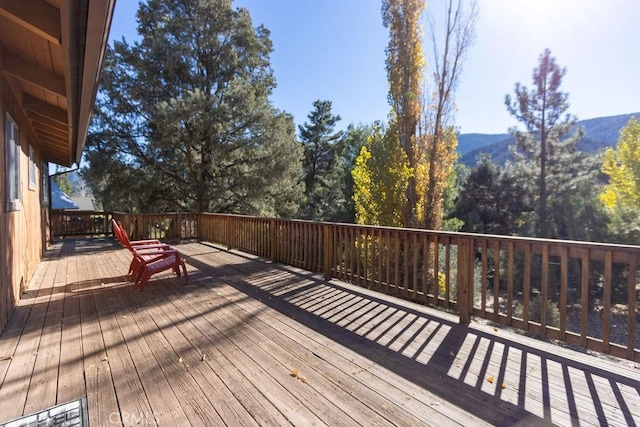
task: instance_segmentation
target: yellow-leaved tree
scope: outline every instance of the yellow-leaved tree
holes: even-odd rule
[[[398,142],[397,132],[393,126],[386,131],[378,124],[357,157],[355,166],[352,172],[354,183],[354,200],[356,215],[356,222],[360,224],[392,226],[402,226],[407,201],[406,194],[409,180],[413,173],[409,165],[406,154]]]
[[[640,121],[633,116],[626,125],[621,129],[620,136],[615,149],[609,148],[605,151],[603,159],[602,172],[609,176],[609,182],[599,197],[610,210],[637,210],[640,206]]]
[[[400,146],[406,154],[408,165],[412,172],[416,172],[420,157],[416,143],[416,131],[421,115],[421,92],[425,62],[422,47],[422,33],[421,18],[425,8],[425,0],[382,0],[382,15],[384,27],[389,29],[389,41],[386,51],[386,65],[389,84],[389,99],[392,109],[392,122],[391,127],[398,129],[396,133]],[[418,227],[417,206],[419,197],[416,187],[417,179],[412,173],[407,183],[402,226],[413,227]]]

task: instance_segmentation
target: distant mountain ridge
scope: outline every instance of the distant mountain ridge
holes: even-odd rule
[[[458,152],[461,156],[460,162],[468,166],[475,166],[478,154],[483,153],[489,154],[494,163],[504,164],[510,155],[509,146],[515,143],[515,138],[509,134],[486,134],[470,133],[458,135]],[[581,120],[576,125],[584,127],[584,137],[577,145],[579,150],[593,154],[601,151],[607,147],[615,147],[619,137],[619,130],[625,126],[633,115],[640,120],[640,112]]]

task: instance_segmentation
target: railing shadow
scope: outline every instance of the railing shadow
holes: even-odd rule
[[[232,253],[253,261],[240,265],[226,264],[213,267],[197,254],[187,256],[187,262],[200,271],[215,276],[223,274],[225,282],[247,295],[314,330],[485,421],[497,425],[549,424],[578,425],[586,419],[589,423],[631,425],[636,423],[632,412],[640,400],[640,375],[631,375],[621,365],[620,370],[598,367],[599,360],[576,352],[574,358],[570,350],[555,351],[556,347],[485,326],[479,327],[458,324],[454,316],[442,315],[423,307],[382,296],[335,281],[326,282],[317,275],[237,253]],[[221,252],[228,251],[207,244],[207,253],[216,248]]]

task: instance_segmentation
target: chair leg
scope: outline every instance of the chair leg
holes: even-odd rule
[[[141,263],[140,262],[134,271],[131,276],[132,281],[136,284],[140,281],[142,276],[146,269],[146,268],[145,264]]]
[[[145,269],[139,281],[138,288],[139,291],[142,291],[152,274],[149,269]]]
[[[189,283],[188,273],[187,272],[186,265],[184,261],[185,260],[181,260],[181,265],[183,270],[185,281],[185,283]]]
[[[182,272],[184,275],[185,283],[189,283],[189,280],[185,262],[177,256],[173,264],[165,265],[152,265],[154,264],[147,265],[142,262],[140,268],[136,272],[135,284],[137,284],[139,291],[143,290],[151,276],[156,273],[170,269],[179,277],[181,276],[180,267],[182,267]]]

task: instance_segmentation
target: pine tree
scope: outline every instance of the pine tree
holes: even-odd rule
[[[314,108],[308,116],[309,123],[305,122],[299,129],[300,140],[304,149],[304,157],[303,168],[306,200],[300,210],[300,216],[305,219],[320,221],[335,220],[338,212],[342,209],[345,204],[340,160],[339,158],[343,148],[341,142],[344,132],[334,130],[337,123],[340,119],[340,115],[333,115],[331,110],[332,102],[316,100],[313,104]]]
[[[139,193],[128,200],[146,203],[141,209],[151,210],[162,209],[271,215],[294,215],[301,194],[300,181],[302,151],[295,137],[295,128],[291,116],[274,108],[268,98],[275,86],[275,80],[268,60],[272,48],[268,30],[263,27],[254,28],[247,9],[233,9],[229,0],[150,0],[141,4],[137,16],[140,41],[130,45],[123,40],[114,43],[107,53],[98,100],[97,121],[88,140],[88,155],[92,168],[105,173],[92,179],[93,183],[108,182],[120,193],[129,192],[132,179],[136,183],[133,190]],[[117,164],[108,157],[118,152]]]
[[[462,184],[455,206],[454,216],[464,221],[463,231],[502,235],[527,234],[528,220],[532,209],[528,206],[526,192],[521,191],[522,182],[518,182],[517,174],[512,174],[508,171],[494,164],[488,155],[484,155],[479,158],[476,166],[470,170],[468,175]]]
[[[65,171],[64,168],[57,166],[56,169],[56,174],[51,177],[53,181],[64,193],[68,195],[72,195],[73,189],[67,172],[71,172],[71,170]]]
[[[558,233],[553,216],[549,214],[549,206],[561,200],[562,196],[583,181],[592,177],[595,170],[595,160],[577,151],[576,144],[582,137],[583,132],[582,127],[565,139],[578,120],[565,112],[569,109],[568,94],[559,90],[562,80],[566,73],[566,69],[559,66],[547,48],[540,56],[538,65],[533,72],[533,89],[530,91],[519,83],[515,84],[515,100],[509,95],[505,95],[505,103],[510,114],[525,125],[526,131],[521,131],[516,128],[510,129],[516,139],[516,144],[511,148],[523,181],[530,180],[537,184],[537,193],[533,197],[536,202],[536,221],[535,234],[539,237],[557,237]]]

